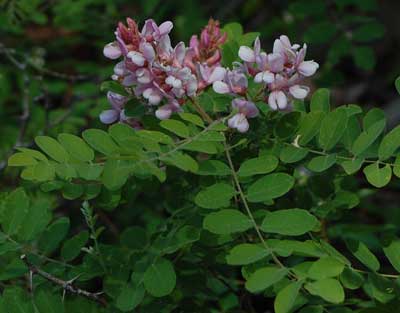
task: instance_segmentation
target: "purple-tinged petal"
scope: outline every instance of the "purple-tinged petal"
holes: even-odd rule
[[[161,102],[162,98],[162,96],[156,89],[152,88],[147,88],[147,89],[143,91],[143,97],[148,100],[149,104],[152,105],[157,105]]]
[[[138,66],[143,66],[146,60],[143,55],[139,52],[135,51],[130,51],[127,56],[131,59],[132,62]]]
[[[107,98],[109,102],[113,108],[119,110],[124,106],[127,101],[127,99],[125,96],[109,91],[108,90],[107,97]]]
[[[147,84],[151,82],[152,80],[152,78],[149,70],[145,68],[139,68],[135,73],[137,77],[137,81],[142,84]]]
[[[157,29],[158,28],[157,25],[153,19],[149,19],[147,20],[146,20],[141,32],[142,36],[146,37],[148,35],[152,35]]]
[[[147,43],[143,43],[140,45],[140,49],[142,52],[144,57],[148,62],[152,62],[154,60],[155,56],[155,52],[153,46],[149,43],[145,42]]]
[[[174,50],[175,59],[177,60],[179,64],[182,64],[184,60],[186,54],[186,50],[185,45],[183,42],[179,42],[181,43],[178,43]]]
[[[178,79],[173,76],[168,76],[165,81],[165,83],[173,87],[174,88],[181,88],[182,86],[182,81]]]
[[[256,40],[255,38],[254,47],[254,52],[255,56],[259,55],[261,51],[261,46],[259,37],[257,36]]]
[[[100,121],[105,124],[111,124],[117,121],[119,117],[119,111],[115,110],[106,110],[102,112],[99,117]]]
[[[272,92],[271,92],[268,99],[268,103],[271,108],[271,109],[276,110],[281,109],[285,109],[287,105],[287,98],[283,91],[274,91]]]
[[[239,49],[239,50],[238,54],[241,59],[246,62],[255,62],[255,55],[254,51],[250,48],[246,46],[241,46]]]
[[[282,55],[277,53],[272,53],[267,56],[268,66],[271,71],[275,73],[277,73],[283,70],[285,61]]]
[[[208,79],[209,84],[210,83],[215,83],[213,82],[217,81],[223,80],[226,74],[226,69],[218,66],[212,72]]]
[[[116,59],[122,56],[121,50],[119,46],[116,42],[113,42],[108,44],[104,47],[103,52],[104,56],[110,59]]]
[[[255,82],[257,83],[261,83],[263,82],[267,84],[274,82],[275,78],[275,76],[272,72],[268,71],[264,71],[257,74],[256,75],[254,79]]]
[[[169,119],[172,113],[172,112],[171,108],[167,105],[163,105],[165,106],[162,106],[158,109],[155,112],[156,117],[161,120]]]
[[[188,96],[192,96],[195,95],[196,91],[197,91],[198,83],[196,78],[193,74],[190,80],[189,78],[189,80],[186,86],[186,92]]]
[[[309,92],[309,88],[305,86],[296,85],[289,87],[289,91],[292,96],[297,99],[303,99],[307,96]]]
[[[314,75],[318,68],[319,68],[319,64],[313,61],[304,61],[300,63],[298,67],[298,72],[302,75],[308,77]]]
[[[125,62],[123,61],[122,61],[118,63],[114,66],[114,74],[118,76],[122,76],[126,75],[127,71],[125,66]]]
[[[173,27],[173,23],[170,21],[166,21],[162,23],[158,28],[159,28],[160,36],[162,36],[169,33],[172,29]]]
[[[259,111],[256,105],[252,102],[248,101],[246,105],[246,116],[249,118],[253,118],[259,115]]]
[[[249,124],[247,120],[245,115],[241,113],[238,113],[228,120],[228,125],[230,128],[234,128],[238,130],[238,131],[242,133],[247,132],[249,128]]]
[[[217,93],[221,94],[225,94],[230,92],[230,90],[229,86],[225,83],[221,81],[215,81],[213,84],[213,90]]]

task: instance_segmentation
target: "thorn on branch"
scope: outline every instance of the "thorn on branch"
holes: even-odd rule
[[[67,281],[61,279],[56,277],[49,273],[42,270],[31,263],[27,259],[26,255],[23,255],[19,258],[26,264],[29,269],[31,278],[35,274],[36,274],[57,285],[63,288],[63,294],[69,292],[73,294],[85,297],[91,300],[100,303],[104,308],[107,304],[106,300],[101,296],[102,292],[93,293],[79,288],[72,285],[77,277],[71,280]]]

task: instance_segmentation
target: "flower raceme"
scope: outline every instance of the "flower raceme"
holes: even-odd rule
[[[309,88],[301,84],[304,78],[314,75],[319,65],[313,61],[305,61],[306,45],[291,44],[287,36],[282,36],[274,42],[272,53],[262,52],[259,37],[255,40],[253,48],[241,46],[237,54],[242,62],[235,62],[230,69],[221,66],[222,53],[221,46],[227,41],[227,34],[221,31],[219,22],[211,19],[199,36],[193,34],[187,48],[182,41],[173,48],[169,35],[173,27],[172,22],[168,21],[158,25],[151,19],[146,21],[140,32],[136,21],[128,18],[126,26],[120,22],[115,32],[116,40],[104,47],[104,55],[112,60],[123,59],[115,65],[112,79],[118,82],[134,96],[141,100],[147,107],[156,107],[155,114],[158,119],[167,119],[175,112],[182,111],[182,107],[189,97],[191,100],[211,85],[216,93],[234,96],[231,106],[235,113],[228,121],[228,126],[240,132],[246,132],[249,128],[248,118],[254,118],[260,113],[248,93],[248,81],[251,77],[256,84],[261,84],[261,94],[265,102],[274,110],[290,108],[291,99],[303,99],[309,94]],[[103,123],[110,124],[117,121],[127,123],[135,127],[139,125],[138,121],[125,115],[124,107],[129,98],[110,92],[107,96],[112,109],[101,112],[100,119]]]
[[[111,59],[124,58],[121,62],[116,64],[112,78],[127,88],[131,88],[135,96],[142,99],[150,106],[158,106],[155,115],[160,119],[168,119],[172,113],[180,111],[186,97],[191,97],[214,82],[214,70],[220,66],[221,54],[220,46],[226,41],[226,34],[221,32],[218,21],[211,20],[202,32],[199,39],[195,34],[191,39],[188,49],[182,41],[173,48],[171,45],[169,34],[174,25],[169,20],[158,26],[153,20],[147,20],[140,32],[138,26],[134,20],[127,18],[127,27],[120,22],[115,33],[117,40],[106,45],[103,51],[105,56]],[[112,109],[102,113],[100,118],[103,123],[114,123],[118,114],[120,121],[125,121],[122,117],[124,113],[123,105],[117,107],[110,96],[109,98]]]
[[[244,73],[253,78],[255,83],[263,84],[265,89],[265,94],[269,93],[267,101],[272,110],[286,109],[290,103],[291,98],[303,99],[309,94],[309,87],[300,84],[305,78],[314,75],[319,66],[315,61],[304,61],[307,47],[304,43],[302,48],[297,44],[292,45],[288,37],[283,35],[280,38],[275,40],[272,53],[262,52],[259,37],[255,40],[253,49],[246,46],[241,46],[238,53],[239,57],[244,63],[239,66],[235,71],[242,74]],[[213,86],[215,92],[220,93],[227,93],[233,90],[226,88],[231,84],[229,79],[225,76],[224,80],[215,82]],[[244,89],[247,85],[247,81],[241,83],[242,89],[235,94],[243,95]]]

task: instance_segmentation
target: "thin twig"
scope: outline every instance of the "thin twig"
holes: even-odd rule
[[[108,306],[106,300],[100,296],[102,292],[98,293],[94,293],[78,288],[73,285],[73,280],[69,281],[66,281],[56,277],[49,273],[37,267],[28,261],[27,256],[22,254],[21,259],[27,266],[32,274],[37,274],[42,277],[51,282],[62,287],[64,291],[69,292],[73,294],[85,297],[89,299],[97,302],[104,306]]]

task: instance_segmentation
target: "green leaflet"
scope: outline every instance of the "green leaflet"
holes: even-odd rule
[[[283,279],[288,273],[288,269],[269,266],[271,267],[265,267],[257,270],[250,276],[246,282],[245,288],[253,293],[261,292],[262,291]]]
[[[238,171],[238,175],[241,177],[246,177],[255,175],[260,174],[266,174],[273,171],[278,165],[278,159],[274,156],[270,155],[266,155],[266,156],[259,157],[247,160],[242,163]]]
[[[331,150],[340,140],[344,134],[347,126],[348,118],[346,111],[342,107],[328,113],[322,121],[320,130],[319,139],[319,143],[322,148],[327,151]]]
[[[319,221],[312,215],[308,211],[301,209],[288,209],[284,210],[280,210],[268,213],[265,217],[262,223],[261,228],[264,232],[271,233],[275,233],[285,235],[294,236],[298,236],[314,230],[319,226]]]
[[[343,302],[345,297],[343,288],[340,283],[336,279],[330,278],[325,278],[327,279],[318,280],[314,282],[305,284],[305,288],[312,294],[318,296],[329,302],[334,303],[339,303]]]
[[[369,183],[375,187],[380,188],[384,187],[386,185],[390,182],[392,175],[392,169],[390,165],[388,164],[381,168],[378,161],[374,163],[369,165],[365,167],[363,171]]]
[[[273,199],[282,196],[288,192],[292,188],[294,184],[294,178],[286,173],[273,173],[265,176],[259,179],[249,186],[247,193],[247,197],[250,202],[261,202]]]
[[[160,258],[157,260],[148,267],[144,275],[143,282],[146,289],[150,294],[156,297],[163,297],[171,293],[175,287],[176,283],[176,274],[173,266],[171,262],[164,258]]]
[[[230,205],[230,200],[235,194],[235,190],[231,185],[224,183],[218,183],[208,187],[204,190],[200,191],[196,196],[194,200],[197,205],[204,208],[211,209],[216,209],[226,207]]]
[[[250,219],[245,215],[238,210],[230,209],[227,209],[211,213],[207,215],[204,219],[203,224],[203,228],[214,234],[222,235],[240,232],[244,232],[252,227],[252,223]]]

